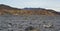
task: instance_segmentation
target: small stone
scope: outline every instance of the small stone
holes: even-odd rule
[[[28,27],[24,30],[26,31],[33,30],[35,28],[31,26]]]
[[[12,23],[9,23],[8,26],[11,27],[12,27]]]
[[[10,31],[14,31],[12,30],[7,30]]]
[[[40,30],[35,28],[31,26],[29,27],[28,27],[24,30],[27,31],[38,31]]]
[[[2,30],[4,29],[0,29],[1,30]]]
[[[52,28],[54,26],[50,24],[46,25],[43,25],[43,27],[48,28]]]

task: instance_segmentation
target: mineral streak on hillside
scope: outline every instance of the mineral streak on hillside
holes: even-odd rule
[[[28,8],[20,9],[11,7],[7,5],[1,4],[0,5],[0,15],[8,14],[15,15],[47,15],[51,16],[60,15],[60,13],[53,10],[49,9],[37,8]]]

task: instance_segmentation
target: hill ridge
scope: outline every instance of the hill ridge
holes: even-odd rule
[[[22,9],[14,8],[10,6],[2,4],[0,4],[0,15],[8,14],[15,15],[51,15],[49,16],[56,15],[60,15],[60,12],[56,12],[55,10],[50,9],[38,8],[24,8]]]

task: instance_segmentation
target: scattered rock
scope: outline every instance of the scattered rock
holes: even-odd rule
[[[12,27],[12,23],[8,23],[8,26],[11,27]]]
[[[31,26],[30,26],[26,28],[25,31],[32,30],[35,28]]]
[[[10,31],[14,31],[12,30],[7,30]]]
[[[53,25],[51,24],[45,25],[44,23],[43,27],[48,28],[53,28]]]
[[[24,30],[27,31],[39,31],[39,29],[37,29],[31,26],[28,27]]]
[[[4,29],[0,29],[1,30],[2,30]]]

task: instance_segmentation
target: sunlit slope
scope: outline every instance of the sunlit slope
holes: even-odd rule
[[[46,15],[51,16],[60,15],[60,13],[55,11],[51,9],[47,9],[39,8],[33,8],[21,9],[11,7],[7,5],[1,4],[0,7],[0,15],[10,14],[11,15]],[[27,9],[28,9],[28,10],[27,11]]]

